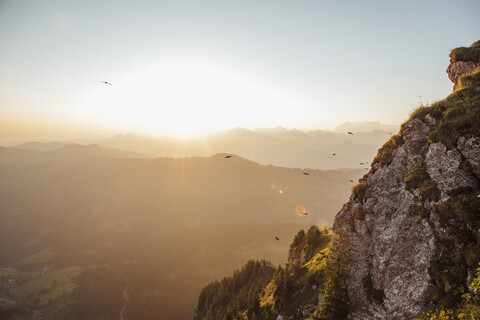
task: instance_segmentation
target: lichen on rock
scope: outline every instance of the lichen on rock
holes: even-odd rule
[[[478,231],[480,224],[480,200],[477,196],[480,189],[480,146],[478,117],[480,108],[480,102],[478,82],[468,82],[471,87],[458,87],[454,94],[430,107],[422,107],[403,125],[398,136],[386,143],[373,162],[372,169],[362,180],[362,186],[354,188],[352,196],[336,216],[334,231],[342,234],[345,247],[349,249],[349,263],[347,267],[347,285],[348,297],[351,304],[349,319],[409,319],[420,316],[435,303],[454,303],[458,300],[457,293],[467,289],[467,276],[480,260],[480,235]],[[478,45],[471,49],[456,51],[452,56],[452,62],[448,69],[450,79],[456,84],[459,78],[471,73],[468,77],[477,77],[480,60],[465,61],[466,58],[476,57]],[[446,269],[452,276],[444,274]]]

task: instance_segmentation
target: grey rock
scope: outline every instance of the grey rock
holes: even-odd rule
[[[437,184],[442,193],[441,202],[447,200],[449,191],[462,186],[478,187],[478,174],[480,170],[480,148],[476,138],[467,139],[461,138],[458,143],[458,149],[448,150],[443,143],[428,144],[427,137],[430,126],[418,119],[412,119],[404,125],[403,136],[404,144],[399,146],[393,153],[393,161],[387,166],[379,166],[363,178],[367,185],[363,203],[360,203],[352,196],[335,218],[334,231],[342,233],[346,246],[350,251],[350,261],[346,269],[348,277],[347,284],[348,297],[353,306],[348,319],[410,319],[421,315],[429,305],[433,289],[433,284],[428,272],[432,260],[439,252],[437,248],[438,239],[449,237],[448,229],[441,226],[437,214],[430,211],[435,203],[431,200],[416,199],[419,190],[408,191],[400,176],[413,163],[418,160],[425,161],[429,175]],[[384,295],[383,303],[379,304],[369,299],[367,291],[363,284],[363,278],[371,276],[374,289],[383,291]],[[430,214],[428,219],[409,215],[408,210],[413,203],[426,207]],[[462,155],[470,162],[477,177],[461,168]],[[354,212],[361,207],[366,214],[364,221],[355,219]],[[428,124],[435,123],[431,120],[426,120]]]
[[[454,92],[458,83],[458,78],[462,75],[470,73],[477,67],[480,65],[475,63],[471,61],[457,61],[455,62],[450,62],[449,66],[448,66],[446,71],[450,80],[454,83],[453,90]]]
[[[477,179],[480,179],[480,137],[473,137],[467,140],[464,136],[458,139],[458,149],[470,164]]]
[[[408,157],[408,164],[414,163],[417,159],[421,158],[426,151],[428,146],[427,135],[430,129],[429,126],[419,119],[412,119],[404,124],[403,138]]]
[[[310,313],[312,313],[315,307],[315,305],[314,304],[311,304],[304,306],[301,308],[301,312],[303,316],[303,317],[307,317]]]
[[[434,118],[429,114],[428,113],[425,117],[425,120],[429,126],[434,126],[436,123],[436,119]]]
[[[442,199],[447,196],[447,193],[452,190],[461,187],[476,187],[477,184],[473,176],[461,169],[459,167],[462,160],[461,154],[455,149],[451,150],[447,150],[445,145],[440,142],[436,143],[432,143],[429,148],[425,159],[426,161],[427,171],[432,179],[436,182],[438,187],[442,193]]]

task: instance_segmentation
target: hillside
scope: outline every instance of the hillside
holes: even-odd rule
[[[260,164],[294,168],[311,168],[325,170],[344,168],[367,168],[362,164],[373,158],[377,150],[394,131],[379,130],[363,131],[360,126],[358,131],[351,129],[355,135],[347,135],[347,130],[336,133],[318,130],[306,132],[294,129],[290,130],[281,128],[251,130],[238,128],[208,135],[200,139],[153,138],[139,136],[131,133],[118,135],[107,139],[88,141],[80,144],[101,146],[105,148],[117,149],[118,157],[140,158],[149,159],[157,157],[172,157],[176,158],[191,157],[208,157],[220,153],[229,153],[239,155]],[[79,141],[75,143],[69,142],[62,143],[56,142],[31,142],[13,146],[17,149],[41,151],[61,149],[67,145],[78,145]]]
[[[123,312],[125,317],[148,319],[190,319],[200,289],[209,282],[223,276],[252,258],[265,258],[277,264],[285,259],[289,240],[301,228],[313,223],[327,224],[332,222],[335,212],[352,185],[364,170],[340,170],[332,171],[289,169],[261,165],[235,155],[227,159],[223,153],[210,157],[174,159],[170,158],[144,159],[122,158],[123,153],[96,145],[90,146],[70,145],[56,150],[40,151],[0,148],[0,300],[18,302],[0,307],[0,314],[22,314],[28,319],[36,309],[47,319],[76,319],[73,315],[86,317],[97,316],[116,318],[125,303],[123,293],[128,295],[128,304]],[[306,208],[308,215],[300,216]]]
[[[285,267],[280,266],[265,287],[259,290],[257,286],[241,289],[251,297],[246,304],[229,307],[228,319],[239,319],[247,313],[252,319],[411,319],[418,317],[425,319],[478,319],[480,315],[480,108],[480,70],[479,61],[480,40],[470,47],[456,49],[451,52],[451,64],[447,70],[455,85],[453,93],[445,99],[416,110],[402,126],[399,133],[391,138],[378,152],[369,171],[353,189],[349,199],[337,214],[333,225],[332,242],[311,240],[329,236],[328,230],[320,231],[315,225],[306,234],[302,230],[293,241]],[[221,307],[230,306],[228,298],[220,304],[204,303],[214,296],[207,285],[199,299],[195,319],[224,319]],[[226,281],[235,281],[235,276]]]

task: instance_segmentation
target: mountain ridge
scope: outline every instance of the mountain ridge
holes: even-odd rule
[[[313,225],[309,232],[300,231],[292,242],[285,267],[280,266],[261,291],[254,287],[247,291],[251,299],[243,304],[229,306],[227,318],[236,318],[246,314],[253,319],[414,319],[477,319],[480,314],[480,66],[455,77],[454,93],[430,106],[421,106],[379,150],[368,171],[352,189],[352,194],[335,217],[330,243],[313,243],[319,233],[331,234],[328,230],[321,231]],[[194,319],[221,320],[226,314],[213,304],[198,304]],[[454,49],[451,54],[451,65],[470,59],[479,57],[480,40],[468,48]],[[198,301],[208,301],[210,293],[206,290]],[[456,68],[448,67],[447,73]]]
[[[122,150],[125,157],[151,158],[160,157],[171,157],[178,158],[198,156],[209,156],[219,153],[230,153],[239,155],[265,165],[271,164],[276,166],[323,169],[354,168],[360,168],[359,163],[369,161],[373,158],[378,148],[389,135],[388,131],[355,132],[354,136],[346,133],[337,133],[318,130],[305,132],[297,130],[280,129],[268,130],[250,130],[243,128],[238,128],[219,133],[211,134],[202,139],[185,140],[170,138],[149,138],[130,133],[117,135],[106,139],[86,141],[81,145],[97,144],[105,148],[110,148]],[[70,144],[79,144],[74,141],[60,142],[32,142],[13,146],[13,148],[43,151],[58,149]],[[353,149],[344,147],[344,143],[350,143]]]

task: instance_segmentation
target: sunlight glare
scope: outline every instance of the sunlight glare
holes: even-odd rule
[[[100,119],[107,118],[119,126],[125,126],[133,124],[135,128],[157,133],[168,133],[183,137],[189,136],[209,130],[231,128],[239,126],[255,126],[257,119],[263,119],[267,116],[274,121],[279,118],[284,117],[293,100],[285,93],[280,92],[227,67],[207,63],[188,61],[173,62],[156,64],[134,74],[125,75],[123,79],[114,83],[111,88],[101,88],[91,104],[97,106],[90,109],[91,115]]]

